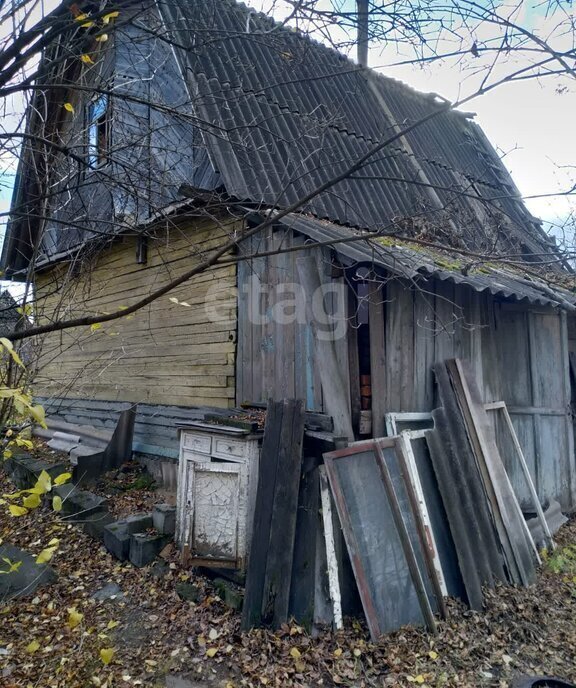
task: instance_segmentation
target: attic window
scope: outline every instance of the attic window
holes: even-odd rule
[[[96,168],[105,164],[108,160],[109,140],[108,98],[105,94],[89,103],[88,108],[87,126],[88,128],[88,163],[91,168]]]

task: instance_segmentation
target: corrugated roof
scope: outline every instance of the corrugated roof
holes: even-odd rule
[[[179,51],[194,106],[200,118],[212,123],[214,129],[204,135],[208,150],[229,195],[285,208],[342,171],[398,130],[440,110],[445,105],[436,97],[419,93],[399,82],[359,67],[340,54],[231,0],[166,0],[160,6],[169,27],[177,26],[177,41],[187,49]],[[461,113],[450,111],[439,114],[378,153],[361,170],[304,205],[303,211],[345,225],[381,231],[397,218],[424,216],[447,226],[454,222],[460,234],[456,239],[473,250],[494,249],[503,252],[521,244],[534,252],[551,251],[545,236],[520,199],[512,179],[480,129]]]
[[[367,238],[359,232],[325,221],[296,214],[290,214],[279,220],[282,224],[318,243],[328,242],[346,266],[368,264],[409,280],[435,279],[466,285],[478,292],[488,292],[495,296],[518,301],[526,301],[532,304],[573,309],[576,302],[576,294],[560,287],[552,287],[531,275],[503,266],[484,264],[465,273],[461,271],[465,264],[461,257],[456,257],[423,247],[411,247],[408,241],[389,238]],[[354,236],[362,237],[353,241]]]

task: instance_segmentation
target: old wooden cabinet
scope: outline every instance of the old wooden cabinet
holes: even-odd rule
[[[216,564],[220,566],[244,569],[248,553],[258,475],[260,436],[233,427],[212,425],[199,422],[179,427],[180,437],[176,540],[180,546],[189,545],[192,561],[198,564]]]

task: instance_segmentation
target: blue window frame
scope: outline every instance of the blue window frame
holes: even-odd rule
[[[108,158],[109,140],[109,136],[108,99],[107,95],[102,95],[88,104],[87,130],[88,128],[88,163],[91,168],[96,168],[106,163]]]

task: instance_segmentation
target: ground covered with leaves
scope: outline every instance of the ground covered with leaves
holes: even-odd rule
[[[439,623],[439,635],[434,638],[421,629],[404,629],[372,645],[363,622],[348,620],[344,631],[312,638],[295,623],[275,633],[259,630],[241,634],[238,613],[226,607],[210,581],[180,567],[176,559],[140,569],[118,561],[77,528],[62,522],[54,512],[40,509],[18,518],[9,516],[0,506],[0,533],[3,541],[37,554],[55,537],[61,541],[51,563],[58,575],[57,581],[26,600],[0,600],[0,685],[6,688],[64,688],[166,686],[167,675],[184,675],[194,682],[190,685],[229,688],[269,686],[291,687],[334,686],[506,686],[519,674],[552,674],[576,680],[576,520],[566,524],[559,535],[560,551],[543,565],[537,584],[527,589],[501,588],[488,593],[485,614],[470,612],[454,601],[450,603],[450,619]],[[92,597],[106,586],[116,594],[106,600]],[[14,491],[6,478],[0,477],[0,493]],[[196,601],[184,601],[177,593],[184,586]]]

